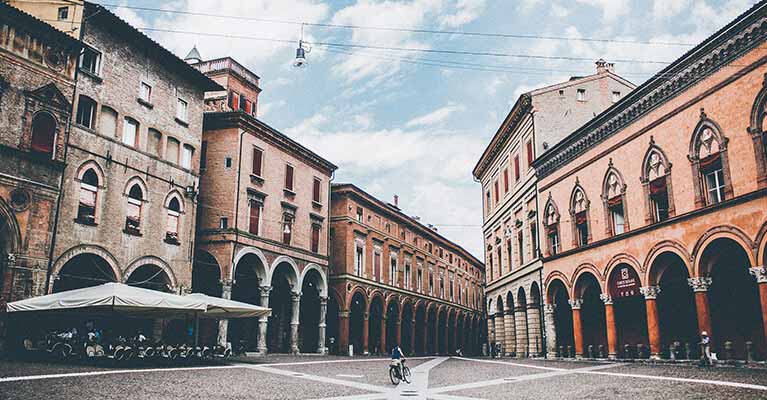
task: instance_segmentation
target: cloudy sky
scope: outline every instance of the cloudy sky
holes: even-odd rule
[[[195,44],[205,59],[230,55],[262,77],[258,117],[340,166],[334,182],[352,182],[387,202],[398,193],[402,210],[438,227],[440,232],[481,258],[481,191],[470,172],[518,95],[537,87],[592,73],[598,57],[616,62],[616,72],[638,85],[664,66],[657,61],[671,61],[750,7],[754,0],[327,0],[257,0],[237,1],[181,0],[160,2],[152,0],[98,0],[135,25],[181,57]],[[304,22],[304,40],[312,44],[306,69],[290,67],[302,29],[298,22]],[[401,31],[412,30],[477,32],[532,36],[528,38]],[[371,49],[375,47],[436,50],[441,52]],[[442,51],[496,53],[492,56],[446,53]],[[362,45],[367,47],[329,47],[323,43]],[[141,10],[134,7],[163,8],[176,13]],[[586,60],[555,60],[561,56]],[[609,43],[587,39],[612,39]],[[508,56],[543,56],[538,58]],[[367,29],[371,27],[399,29]]]

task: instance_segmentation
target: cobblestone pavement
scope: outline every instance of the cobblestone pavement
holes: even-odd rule
[[[692,366],[502,359],[498,360],[445,357],[412,358],[407,361],[412,371],[412,383],[395,386],[388,381],[388,358],[365,357],[269,356],[265,358],[250,358],[206,365],[112,367],[105,365],[72,365],[30,361],[0,361],[0,399],[46,399],[204,399],[396,399],[400,398],[446,400],[475,399],[657,399],[715,399],[720,398],[767,399],[767,370],[759,369],[721,367],[704,369]]]

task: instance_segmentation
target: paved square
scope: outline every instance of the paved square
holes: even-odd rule
[[[544,361],[540,360],[497,360],[450,357],[413,358],[408,361],[414,378],[411,384],[392,385],[388,379],[388,358],[334,358],[273,356],[263,360],[235,361],[222,365],[175,367],[137,367],[128,369],[12,361],[0,362],[0,399],[19,399],[42,398],[49,400],[77,398],[84,399],[176,399],[180,398],[255,399],[430,399],[436,400],[557,398],[562,399],[612,399],[621,398],[640,399],[719,398],[760,399],[767,398],[767,370],[723,367],[705,369],[689,366]]]

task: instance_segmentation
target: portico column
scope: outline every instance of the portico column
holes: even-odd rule
[[[291,323],[290,324],[291,328],[290,345],[291,351],[294,355],[299,353],[298,340],[298,332],[300,317],[299,319],[301,293],[299,292],[297,293],[291,293],[292,307]]]
[[[267,345],[266,341],[268,320],[268,316],[259,316],[258,327],[259,331],[258,338],[258,344],[257,344],[259,353],[266,355],[267,351]],[[260,286],[259,288],[261,300],[260,299],[261,306],[268,307],[269,303],[269,294],[272,289],[272,286]]]
[[[217,341],[220,346],[226,346],[228,337],[228,320],[224,319],[219,320],[219,325]],[[222,293],[221,297],[228,300],[231,299],[231,293],[233,282],[233,280],[228,279],[226,280],[221,280],[222,288]]]
[[[761,307],[763,327],[763,333],[767,339],[767,267],[763,266],[758,266],[753,268],[750,268],[749,272],[755,277],[758,285],[759,290]]]
[[[494,324],[495,314],[491,314],[493,315],[488,315],[487,322],[487,333],[488,345],[491,345],[495,340],[495,331]]]
[[[328,353],[328,349],[325,345],[326,341],[326,319],[327,305],[328,297],[320,297],[320,310],[318,330],[318,343],[317,352],[324,355]]]
[[[495,323],[495,331],[496,343],[500,343],[504,347],[501,352],[505,351],[505,340],[506,336],[505,329],[505,321],[503,310],[499,310],[496,312]]]
[[[526,312],[527,320],[528,342],[528,356],[536,356],[540,353],[542,344],[540,310],[538,304],[532,303],[527,304],[527,314]]]
[[[605,318],[608,347],[608,359],[616,359],[618,354],[617,351],[617,333],[615,320],[613,300],[611,296],[603,293],[604,294],[600,294],[600,299],[604,302],[605,312]]]
[[[556,336],[555,315],[556,304],[544,304],[544,312],[546,336],[547,358],[554,358],[558,357],[557,340]]]
[[[368,355],[369,353],[369,313],[365,311],[364,315],[363,326],[363,344],[362,342],[363,350],[362,348],[363,354]]]
[[[385,315],[381,317],[380,329],[379,344],[379,351],[383,354],[387,354],[386,343],[387,320],[387,318]]]
[[[416,321],[414,317],[411,321],[411,326],[410,345],[411,353],[416,354],[415,342],[416,330]]]
[[[505,307],[504,312],[508,317],[504,318],[504,324],[505,338],[506,336],[504,347],[505,352],[509,355],[516,351],[516,346],[515,317],[512,306],[506,303]]]
[[[438,313],[435,317],[435,323],[434,336],[433,340],[435,350],[435,354],[439,354],[440,352],[440,344],[441,344],[439,340],[439,322]]]
[[[516,347],[516,357],[527,357],[528,345],[528,332],[526,312],[526,305],[522,305],[515,307]]]
[[[696,308],[699,333],[707,330],[709,337],[713,337],[708,300],[707,295],[707,291],[712,282],[712,278],[708,277],[696,277],[694,278],[689,278],[688,283],[693,289],[695,297]]]
[[[348,348],[350,342],[349,323],[350,311],[340,311],[339,314],[339,322],[338,326],[339,328],[337,341],[338,345],[337,351],[339,355],[347,354]]]
[[[640,292],[644,295],[646,303],[647,325],[649,340],[650,344],[651,358],[656,359],[660,359],[661,350],[660,345],[660,339],[659,322],[656,299],[661,290],[660,286],[649,286],[645,287],[641,287]]]
[[[568,301],[572,309],[573,315],[573,329],[575,346],[576,356],[578,358],[582,358],[583,354],[583,340],[581,318],[580,311],[582,304],[582,299],[573,299]]]
[[[401,347],[402,347],[402,342],[401,344],[402,339],[401,330],[401,325],[402,321],[399,317],[396,322],[396,344]]]

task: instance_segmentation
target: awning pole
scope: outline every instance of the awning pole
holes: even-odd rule
[[[195,347],[199,346],[198,345],[199,339],[199,316],[197,312],[195,314]]]

